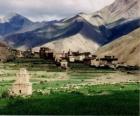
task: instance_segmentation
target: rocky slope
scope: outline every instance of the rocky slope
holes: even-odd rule
[[[120,19],[134,19],[140,17],[140,0],[115,0],[115,2],[111,5],[106,7],[97,13],[99,14],[104,18],[107,23],[110,23],[116,21]]]
[[[140,66],[140,29],[138,29],[130,33],[129,34],[122,37],[102,47],[97,50],[96,54],[101,57],[101,56],[108,55],[112,55],[116,56],[119,60],[120,63],[125,63],[129,65],[136,65]]]
[[[77,34],[75,35],[74,35],[64,39],[54,40],[56,41],[49,42],[41,46],[33,48],[33,51],[39,51],[40,47],[47,47],[52,49],[56,52],[64,52],[62,51],[68,52],[70,50],[76,52],[78,51],[83,52],[95,52],[100,46],[98,44],[93,42],[93,41],[89,39],[85,39],[84,36],[80,35],[82,34]]]
[[[8,46],[6,46],[8,45],[2,42],[0,42],[0,62],[4,62],[8,61],[13,60],[14,56],[13,55],[10,51]]]

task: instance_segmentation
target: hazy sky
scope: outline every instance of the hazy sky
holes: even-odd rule
[[[85,12],[90,13],[98,10],[106,6],[107,5],[111,4],[114,0],[0,0],[0,17],[1,17],[11,12],[15,12],[25,16],[35,21],[48,20],[54,19],[58,19],[71,16],[76,14],[80,12]]]

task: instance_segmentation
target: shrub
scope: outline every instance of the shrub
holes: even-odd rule
[[[83,95],[83,93],[76,91],[71,91],[70,93],[74,95]]]
[[[33,95],[38,95],[36,96],[40,95],[43,95],[43,92],[39,90],[37,90],[33,92]]]
[[[7,91],[3,91],[2,95],[1,93],[1,98],[9,98],[10,97],[10,93],[7,89]]]
[[[40,84],[44,84],[44,81],[40,81]]]

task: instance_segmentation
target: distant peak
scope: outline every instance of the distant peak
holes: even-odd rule
[[[16,17],[17,18],[29,20],[27,18],[19,14],[12,12],[10,13],[7,14],[7,15],[0,19],[0,23],[4,23],[9,22],[14,18]]]
[[[9,20],[13,18],[14,17],[24,17],[22,15],[12,12],[10,13],[9,13],[3,18],[9,19]]]
[[[14,12],[11,12],[7,14],[6,17],[11,17],[18,16],[20,15]]]

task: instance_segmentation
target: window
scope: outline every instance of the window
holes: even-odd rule
[[[21,90],[19,90],[19,93],[21,93]]]

